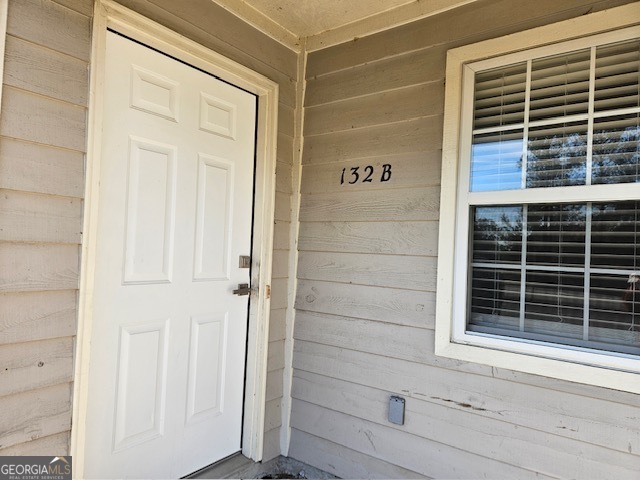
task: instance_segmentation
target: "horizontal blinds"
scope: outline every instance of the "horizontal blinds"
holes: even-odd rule
[[[518,318],[520,309],[520,282],[521,276],[519,271],[499,268],[473,268],[471,302],[471,314],[475,324],[484,324],[498,321],[502,317]]]
[[[596,52],[595,81],[595,112],[625,108],[640,107],[640,40],[615,45],[599,47]]]
[[[570,336],[582,338],[582,330],[574,328],[564,328],[568,326],[581,326],[583,322],[584,274],[571,272],[527,271],[526,276],[526,284],[524,330],[540,334],[545,330],[555,330],[554,334],[565,337]]]
[[[471,331],[519,337],[640,355],[640,201],[599,203],[506,205],[474,207],[472,211],[471,258],[471,300],[467,328]]]
[[[575,53],[532,61],[529,122],[577,114],[588,113],[589,92],[590,50],[583,50]]]
[[[636,39],[547,57],[476,73],[470,178],[470,191],[495,192],[495,205],[471,206],[468,331],[479,332],[640,355],[640,200],[592,203],[547,203],[520,205],[500,205],[500,190],[530,188],[564,188],[576,185],[640,183],[640,41]]]
[[[640,287],[637,276],[631,275],[599,274],[590,274],[589,317],[589,337],[592,342],[604,342],[619,345],[640,346],[640,331],[638,323],[640,312]]]
[[[557,125],[549,125],[530,129],[527,145],[526,186],[530,188],[535,187],[548,187],[578,185],[584,185],[586,180],[587,150],[588,131],[586,122],[579,122]]]
[[[593,128],[592,179],[592,184],[621,183],[640,182],[640,114],[634,114],[628,115],[599,118],[595,119]]]
[[[521,63],[516,65],[476,74],[475,85],[474,114],[474,129],[518,124],[524,122],[524,116],[527,63]]]
[[[586,205],[552,204],[550,205],[530,205],[528,208],[526,240],[527,244],[526,259],[526,265],[577,266],[584,266],[586,217]]]
[[[484,191],[527,188],[559,187],[577,185],[639,182],[640,152],[638,148],[640,100],[640,41],[634,40],[539,59],[475,73],[474,110],[470,191]]]
[[[636,271],[640,270],[638,252],[640,237],[640,220],[637,200],[629,202],[614,202],[594,204],[592,208],[591,229],[591,268],[597,268]]]
[[[523,210],[521,206],[501,206],[499,207],[477,207],[474,212],[473,253],[472,257],[474,262],[505,263],[511,263],[520,264],[522,248],[522,216]]]

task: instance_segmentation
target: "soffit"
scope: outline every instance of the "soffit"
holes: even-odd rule
[[[477,0],[212,0],[290,48],[300,52],[302,43],[310,51],[319,49],[390,28],[421,18],[443,12]]]

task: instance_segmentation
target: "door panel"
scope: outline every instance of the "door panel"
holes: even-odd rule
[[[227,314],[192,317],[191,334],[191,348],[190,355],[187,418],[187,422],[195,421],[203,415],[219,415],[222,411],[222,399],[224,395],[225,352],[227,323]]]
[[[130,141],[129,158],[129,175],[127,201],[125,213],[127,220],[125,254],[125,283],[146,282],[150,283],[167,282],[171,280],[173,256],[173,240],[175,236],[174,228],[177,148],[173,145],[162,144],[151,140],[132,137]]]
[[[203,280],[221,280],[228,279],[230,262],[229,253],[230,240],[229,236],[232,230],[230,222],[232,218],[234,174],[233,164],[222,158],[218,158],[200,153],[198,171],[198,194],[195,254],[194,279]]]
[[[114,33],[108,32],[97,240],[93,302],[85,471],[87,478],[181,477],[239,450],[242,418],[248,298],[231,294],[239,283],[250,283],[249,270],[237,268],[239,255],[250,255],[256,102],[255,96]]]
[[[166,394],[167,340],[167,320],[130,327],[121,327],[118,357],[118,383],[116,389],[115,430],[114,450],[122,450],[134,445],[144,442],[164,434],[165,402]]]

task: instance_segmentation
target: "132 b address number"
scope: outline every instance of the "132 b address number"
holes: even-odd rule
[[[379,182],[386,182],[391,179],[392,171],[392,166],[389,164],[382,164],[382,172],[376,175],[376,169],[370,165],[363,167],[362,172],[358,166],[349,169],[343,167],[340,180],[340,185],[347,183],[352,185],[358,183],[372,183],[375,179]]]

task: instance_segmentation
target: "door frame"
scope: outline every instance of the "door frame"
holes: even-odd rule
[[[86,169],[83,236],[81,251],[81,270],[79,290],[78,329],[76,344],[71,445],[74,472],[81,478],[84,472],[84,455],[86,439],[86,419],[88,400],[88,378],[91,353],[92,309],[95,269],[100,173],[105,71],[105,53],[107,28],[113,30],[205,71],[258,96],[254,206],[251,283],[255,287],[251,294],[248,329],[242,441],[242,454],[255,461],[262,460],[265,407],[273,239],[278,99],[278,85],[267,78],[157,23],[110,0],[98,0],[94,8]]]

